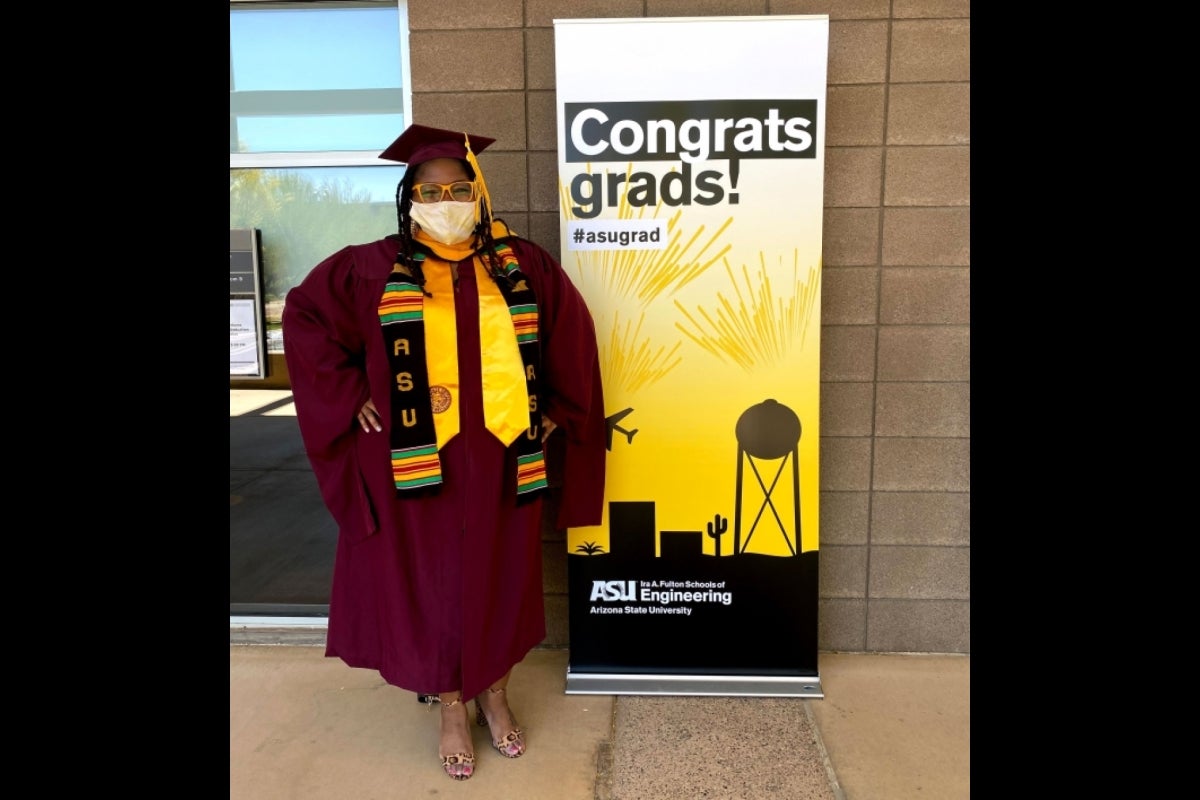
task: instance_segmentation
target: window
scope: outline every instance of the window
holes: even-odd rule
[[[395,191],[405,168],[376,157],[408,124],[411,106],[408,65],[406,0],[348,0],[344,2],[262,2],[243,0],[230,2],[230,228],[259,228],[262,232],[263,276],[269,353],[283,351],[279,328],[284,296],[322,259],[346,244],[373,240],[396,231]]]

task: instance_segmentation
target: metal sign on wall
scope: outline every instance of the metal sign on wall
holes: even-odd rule
[[[241,378],[266,378],[267,372],[265,319],[261,267],[261,235],[258,229],[230,229],[230,376]]]
[[[586,298],[596,323],[609,431],[604,521],[599,526],[571,529],[567,533],[570,645],[566,693],[738,695],[823,697],[817,665],[820,302],[828,16],[796,16],[555,20],[561,262]]]

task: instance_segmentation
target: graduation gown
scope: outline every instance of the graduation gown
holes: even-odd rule
[[[482,407],[478,297],[475,270],[463,261],[455,298],[460,384],[460,432],[440,450],[443,484],[437,496],[397,499],[390,466],[391,380],[378,306],[396,257],[397,242],[386,239],[345,247],[319,264],[287,296],[282,319],[284,349],[300,432],[324,501],[339,528],[330,602],[326,654],[355,667],[376,669],[387,683],[419,693],[460,691],[468,699],[496,681],[545,638],[541,544],[544,496],[518,507],[515,503],[515,459],[484,425]],[[561,474],[555,528],[601,524],[606,446],[604,410],[594,323],[584,300],[556,260],[544,248],[518,237],[506,237],[535,293],[539,308],[542,410],[559,426],[550,439],[562,438],[561,448],[548,447],[549,472]],[[369,396],[382,417],[383,431],[364,432],[355,417]]]

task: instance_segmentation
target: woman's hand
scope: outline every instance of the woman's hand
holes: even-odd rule
[[[541,440],[544,443],[553,431],[557,427],[556,423],[544,414],[541,417],[543,430]]]
[[[375,405],[369,397],[360,410],[357,415],[357,420],[364,431],[369,433],[372,428],[377,432],[382,431],[381,420]]]

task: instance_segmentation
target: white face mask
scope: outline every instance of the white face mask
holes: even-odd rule
[[[426,234],[436,241],[446,244],[457,244],[466,240],[470,237],[476,225],[477,201],[460,202],[452,201],[444,201],[435,203],[411,203],[410,216]]]

